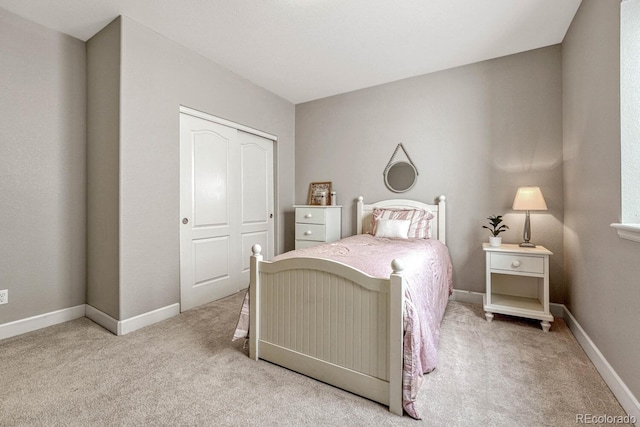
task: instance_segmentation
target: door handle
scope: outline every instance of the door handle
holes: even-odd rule
[[[188,224],[189,221],[188,218],[183,218],[182,221],[183,224]]]

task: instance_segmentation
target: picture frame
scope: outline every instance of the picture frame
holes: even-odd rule
[[[331,205],[331,182],[311,182],[309,186],[308,201],[308,205]]]

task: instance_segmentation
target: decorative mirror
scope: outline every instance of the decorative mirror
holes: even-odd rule
[[[414,186],[417,180],[418,173],[417,169],[411,160],[401,142],[396,148],[383,173],[385,183],[388,189],[394,192],[399,193],[406,192]],[[395,157],[401,148],[408,160],[409,161],[394,161]]]

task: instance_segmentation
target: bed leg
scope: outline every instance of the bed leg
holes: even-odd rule
[[[253,254],[250,259],[250,276],[249,293],[250,316],[249,339],[250,358],[251,358],[257,361],[259,357],[259,341],[260,313],[259,288],[260,282],[259,265],[263,258],[261,254],[261,246],[258,244],[254,244],[252,248]]]
[[[404,323],[403,319],[404,307],[404,282],[402,276],[402,272],[404,268],[401,262],[397,259],[392,261],[392,265],[393,272],[390,277],[390,291],[389,295],[390,311],[390,331],[389,390],[389,409],[392,413],[403,416],[402,395],[403,389],[402,384]]]

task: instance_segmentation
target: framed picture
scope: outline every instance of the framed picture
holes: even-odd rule
[[[308,202],[309,205],[331,205],[331,182],[312,182],[309,187]]]

